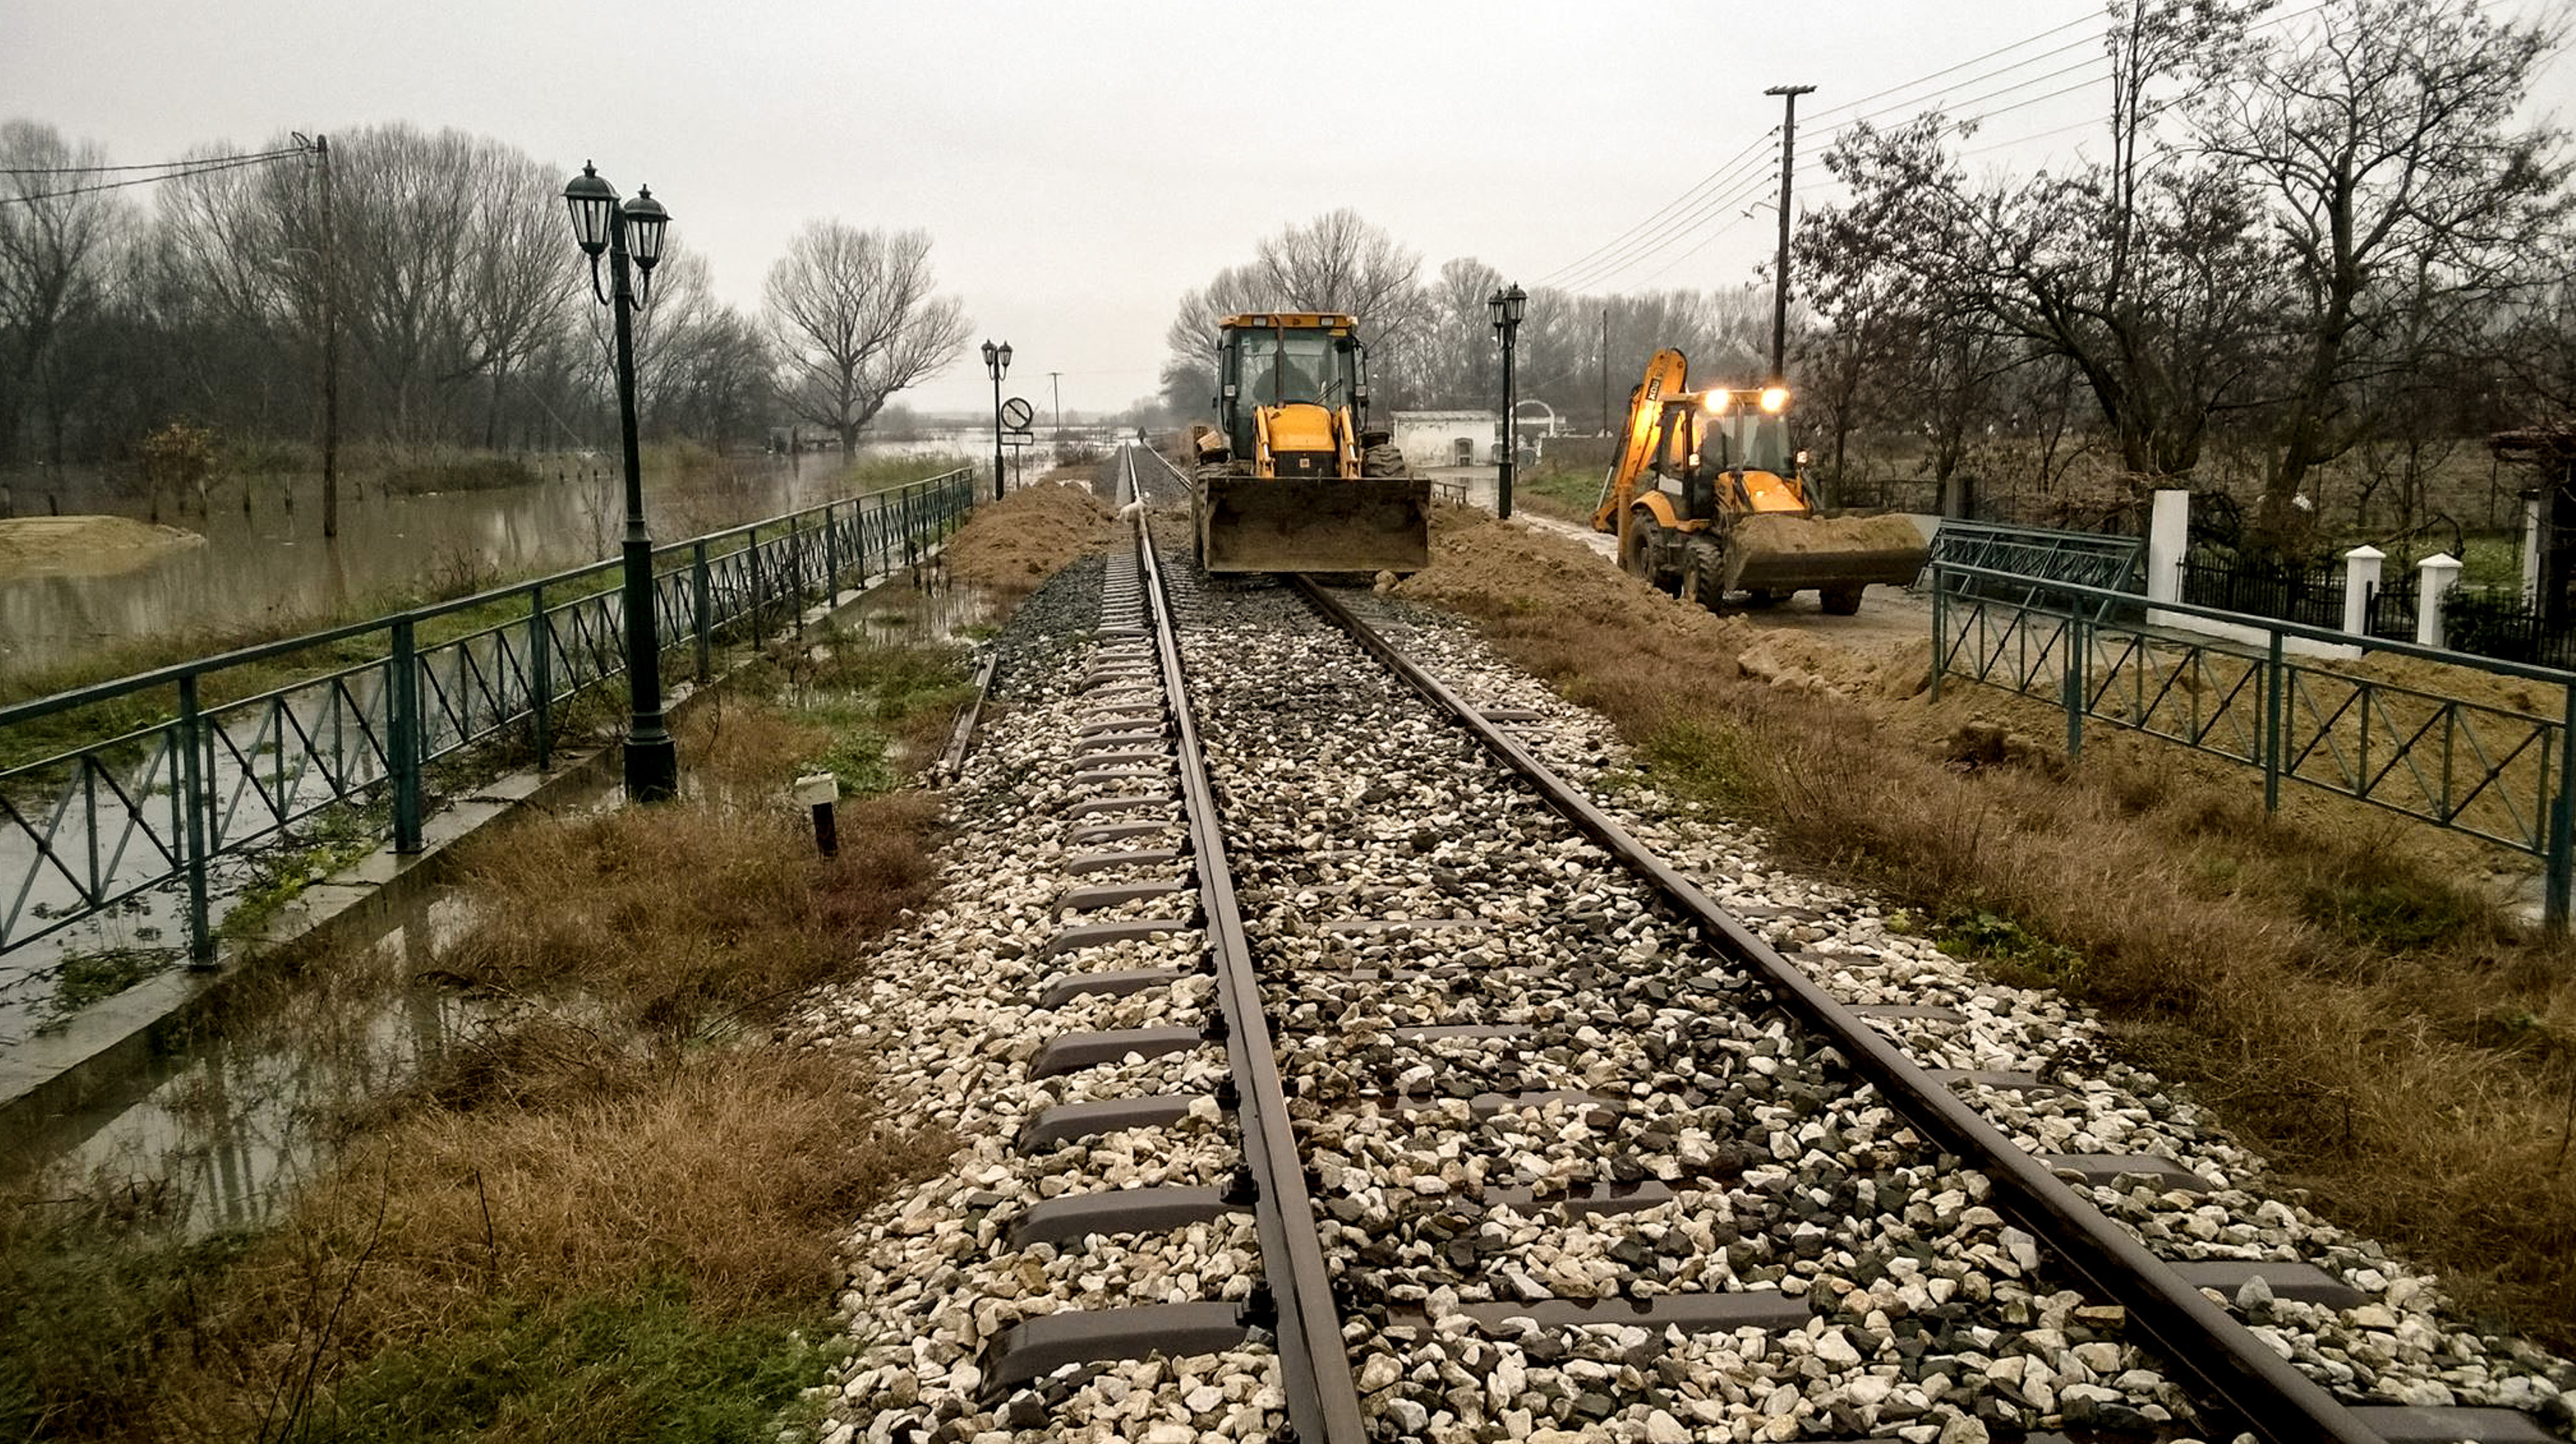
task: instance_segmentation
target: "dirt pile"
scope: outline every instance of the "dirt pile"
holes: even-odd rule
[[[945,547],[945,565],[953,580],[1006,592],[1027,592],[1073,560],[1100,547],[1115,510],[1093,495],[1089,485],[1040,483],[1013,492],[1000,502],[980,505],[969,522]]]
[[[1430,567],[1395,586],[1396,595],[1469,613],[1571,611],[1594,616],[1627,616],[1679,632],[1705,648],[1712,659],[1731,659],[1753,636],[1740,620],[1682,606],[1603,560],[1578,541],[1549,532],[1501,522],[1465,507],[1441,506],[1433,511]]]
[[[1610,565],[1579,541],[1545,529],[1502,523],[1465,508],[1443,507],[1434,513],[1431,567],[1395,587],[1400,596],[1473,614],[1569,611],[1588,615],[1625,617],[1657,631],[1706,664],[1784,689],[1830,695],[1872,706],[1914,698],[1927,687],[1930,654],[1928,609],[1908,605],[1902,594],[1873,587],[1858,618],[1825,617],[1808,608],[1723,614],[1684,604]]]
[[[1768,555],[1806,556],[1829,552],[1882,552],[1919,555],[1925,551],[1922,533],[1909,518],[1893,515],[1827,518],[1774,513],[1751,516],[1737,524],[1735,544],[1745,551]]]
[[[75,575],[111,573],[142,565],[173,547],[202,544],[205,538],[192,532],[109,515],[75,515],[0,520],[0,577],[27,575]]]

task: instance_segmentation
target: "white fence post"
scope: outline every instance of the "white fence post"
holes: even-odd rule
[[[2188,541],[2189,491],[2178,489],[2163,489],[2153,493],[2146,562],[2146,591],[2150,602],[2173,602],[2181,600],[2182,568]],[[2170,625],[2174,619],[2159,617],[2153,610],[2149,614],[2150,625]]]
[[[2441,615],[2441,603],[2449,591],[2458,584],[2463,564],[2446,553],[2437,553],[2419,563],[2419,605],[2415,640],[2419,645],[2441,647],[2445,645]]]
[[[2521,548],[2521,573],[2523,594],[2535,598],[2540,588],[2540,553],[2543,501],[2540,493],[2535,491],[2523,498],[2523,514]]]
[[[2381,582],[2385,553],[2365,544],[2347,552],[2344,559],[2347,567],[2343,630],[2356,635],[2368,636],[2370,619],[2369,599]]]

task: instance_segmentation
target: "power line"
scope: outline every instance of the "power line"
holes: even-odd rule
[[[291,147],[251,156],[217,157],[133,165],[84,165],[49,167],[0,167],[0,175],[48,175],[99,174],[150,171],[167,171],[205,163],[214,160],[255,160],[275,158],[302,153],[302,147]]]
[[[1578,271],[1595,258],[1612,249],[1690,200],[1695,195],[1762,149],[1770,133],[1766,132],[1723,163],[1679,197],[1610,241],[1568,264],[1540,278],[1535,285],[1549,285],[1559,277]]]
[[[1685,239],[1693,242],[1644,279],[1651,282],[1740,225],[1743,216],[1719,218],[1757,197],[1768,180],[1745,171],[1741,161],[1766,142],[1776,127],[1710,175],[1619,236],[1539,281],[1577,292],[1597,288],[1652,261]],[[1981,55],[1820,112],[1818,118],[1841,115],[1821,147],[1797,163],[1792,175],[1803,180],[1829,174],[1830,148],[1852,129],[1887,115],[1939,108],[1959,122],[1983,122],[2082,91],[2108,77],[2109,57],[2098,56],[1998,85],[1955,100],[1930,96],[1865,110],[1876,101],[1915,90],[2077,28],[2100,23],[2089,16],[2064,22]],[[1954,82],[1953,90],[1980,87],[2037,64],[2100,43],[2097,34],[2060,44]],[[2321,0],[2301,9],[2267,17],[2249,28],[2255,31],[2277,29],[2329,9],[2333,0]],[[1986,145],[1965,154],[1980,154],[2094,124],[2089,119]],[[2082,76],[2073,83],[1982,111],[1974,108],[2068,76]],[[2174,102],[2164,102],[2147,111],[2157,114]]]
[[[2104,57],[2096,56],[2044,74],[2023,79],[1984,93],[1962,103],[1971,105],[2082,71],[2100,70],[2104,74],[2108,74],[2108,62]],[[1883,116],[1910,110],[1920,111],[1931,106],[1929,101],[1899,103],[1843,122],[1836,127],[1837,137],[1845,130]],[[2102,76],[2088,77],[2087,83]]]
[[[1908,90],[2076,27],[2099,24],[2099,14],[2088,14],[1911,81],[1903,82],[1847,103],[1825,108],[1817,113],[1818,119],[1855,109],[1887,96]],[[2090,42],[2094,37],[2089,37],[2018,62],[2006,70],[2049,57]]]
[[[230,157],[199,163],[174,163],[188,168],[166,170],[161,173],[35,193],[16,195],[0,195],[0,204],[26,204],[203,175],[268,163],[282,158],[304,154],[301,150],[283,150],[238,157]]]
[[[1713,175],[1700,193],[1683,197],[1675,204],[1690,203],[1690,209],[1649,233],[1638,236],[1591,265],[1574,268],[1560,283],[1556,277],[1543,278],[1541,284],[1555,283],[1578,292],[1635,267],[1710,218],[1738,206],[1768,183],[1772,172],[1766,158],[1756,157],[1749,168],[1739,162],[1723,180]]]
[[[1740,205],[1748,197],[1725,192],[1742,186],[1746,177],[1737,173],[1745,159],[1759,152],[1776,126],[1652,215],[1582,257],[1542,277],[1538,283],[1578,290],[1596,286],[1656,256],[1724,211]],[[2072,29],[2097,23],[2093,16],[2071,20],[1980,55],[1822,112],[1824,116],[1855,110],[1881,98],[1914,89]],[[1973,77],[1962,84],[1980,84],[2091,43],[2090,39],[2071,42]],[[1970,99],[1968,105],[2067,73],[2063,70],[2009,85]],[[1839,138],[1842,130],[1872,116],[1863,116],[1837,127],[1826,143]],[[1883,108],[1871,115],[1907,108],[1901,105]]]

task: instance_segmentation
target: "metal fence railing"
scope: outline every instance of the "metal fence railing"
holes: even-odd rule
[[[2063,709],[2069,753],[2079,753],[2088,722],[2140,731],[2261,770],[2266,807],[2277,810],[2283,782],[2301,783],[2467,833],[2543,859],[2547,926],[2565,932],[2576,862],[2576,806],[2569,783],[2576,766],[2576,673],[2181,603],[2159,603],[2134,618],[2108,608],[2136,606],[2136,597],[2062,582],[2036,600],[2011,593],[2011,574],[1936,562],[1932,568],[1935,696],[1945,676],[1961,676]],[[2300,655],[2285,644],[2294,640],[2433,662],[2495,680],[2488,701],[2401,684],[2361,664]],[[2259,631],[2267,639],[2250,647],[2163,624],[2181,615]]]
[[[2457,588],[2444,597],[2442,607],[2445,640],[2455,648],[2489,657],[2561,668],[2576,667],[2576,633],[2563,624],[2553,625],[2540,601],[2519,589],[2485,588]]]
[[[331,808],[363,808],[402,852],[420,849],[434,762],[516,730],[541,767],[550,762],[563,708],[625,670],[621,565],[613,560],[470,596],[1,707],[0,756],[44,755],[0,767],[0,957],[113,910],[154,911],[153,934],[175,923],[191,953],[206,956],[214,941],[213,899],[246,855]],[[963,469],[897,489],[834,502],[656,548],[653,597],[666,654],[693,651],[697,676],[708,677],[717,640],[792,625],[805,606],[916,560],[972,507],[973,477]],[[185,901],[150,909],[151,896],[176,891]]]

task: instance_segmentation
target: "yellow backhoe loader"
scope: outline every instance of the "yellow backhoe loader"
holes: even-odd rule
[[[1429,480],[1412,474],[1383,432],[1366,429],[1366,357],[1351,316],[1333,313],[1269,312],[1232,315],[1220,322],[1218,425],[1194,427],[1194,514],[1200,563],[1210,572],[1413,572],[1427,566]]]
[[[1823,518],[1815,513],[1788,435],[1786,388],[1688,390],[1686,360],[1678,350],[1657,351],[1633,397],[1627,431],[1592,522],[1595,531],[1617,533],[1622,567],[1665,591],[1713,606],[1729,592],[1744,591],[1757,604],[1779,600],[1799,590],[1816,589],[1826,612],[1843,616],[1857,612],[1866,584],[1910,585],[1925,564],[1928,549],[1918,529],[1905,517]]]

